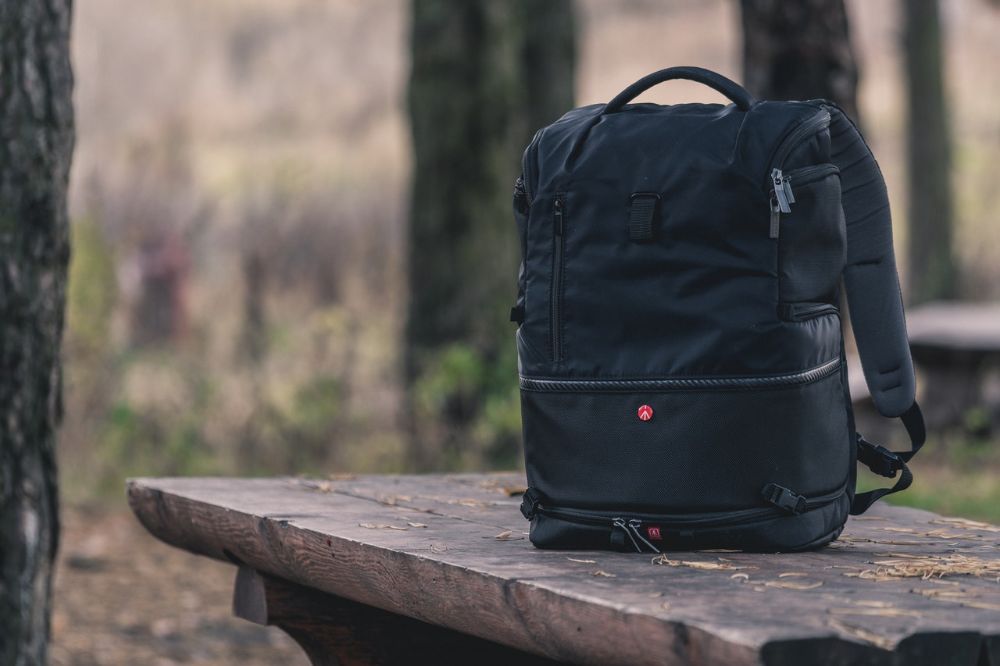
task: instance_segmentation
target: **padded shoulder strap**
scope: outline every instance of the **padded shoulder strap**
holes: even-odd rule
[[[876,473],[891,478],[902,472],[894,486],[855,495],[850,513],[861,514],[882,496],[905,489],[913,480],[906,464],[924,443],[925,429],[921,412],[915,401],[915,380],[893,247],[890,208],[884,179],[871,151],[856,126],[843,111],[830,104],[831,122],[830,128],[832,161],[840,168],[843,208],[847,231],[847,260],[844,272],[844,281],[852,325],[868,387],[876,407],[883,416],[901,418],[911,440],[911,451],[895,453],[857,436],[858,459]]]
[[[844,279],[852,326],[858,347],[866,381],[876,407],[883,416],[898,417],[909,409],[915,398],[915,381],[893,248],[891,219],[887,190],[880,170],[869,148],[855,125],[838,107],[830,106],[832,161],[841,169],[842,203],[847,229],[847,257]]]

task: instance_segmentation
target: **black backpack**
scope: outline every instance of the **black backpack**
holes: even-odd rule
[[[893,252],[888,197],[881,173],[858,128],[830,101],[758,101],[732,80],[698,67],[677,67],[656,72],[631,85],[609,103],[577,108],[538,132],[526,150],[513,199],[523,258],[512,320],[516,322],[527,485],[521,510],[531,522],[530,541],[542,548],[606,548],[653,552],[663,549],[727,548],[758,551],[817,549],[837,538],[849,514],[860,514],[880,497],[907,488],[913,479],[905,464],[925,441]],[[855,434],[839,313],[841,277],[868,387],[879,413],[902,420],[913,444],[910,452],[894,453]],[[725,94],[734,104],[628,104],[643,91],[670,78],[695,80]],[[856,494],[856,459],[884,477],[899,477],[893,487]]]

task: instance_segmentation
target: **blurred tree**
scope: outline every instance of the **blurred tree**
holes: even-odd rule
[[[943,77],[943,53],[938,0],[905,0],[902,4],[904,16],[904,43],[907,90],[907,155],[909,190],[909,229],[908,266],[909,300],[914,303],[956,297],[956,270],[952,248],[951,155]]]
[[[511,356],[508,382],[502,388],[485,385],[499,374],[488,370],[513,345],[507,318],[517,267],[517,246],[510,208],[511,189],[520,154],[535,129],[556,119],[573,103],[575,38],[572,0],[412,0],[412,68],[409,86],[409,106],[415,159],[410,214],[408,262],[410,296],[406,328],[406,374],[411,404],[412,464],[420,469],[440,464],[437,439],[450,437],[439,430],[428,436],[420,421],[446,423],[456,442],[479,414],[487,392],[509,388],[515,380]],[[457,347],[469,347],[477,363],[459,365],[477,369],[458,382],[463,388],[435,398],[434,414],[416,414],[412,397],[416,383],[448,364],[442,359]]]
[[[58,520],[55,431],[61,412],[60,342],[62,337],[69,244],[66,196],[74,133],[71,93],[73,82],[69,56],[70,0],[0,0],[0,299],[0,494],[0,642],[0,664],[42,664],[46,662],[49,621],[50,578],[58,540]]]
[[[857,97],[858,69],[849,37],[849,25],[844,0],[804,0],[797,2],[782,0],[741,0],[744,47],[744,85],[752,94],[763,99],[782,100],[823,98],[836,102],[856,123],[858,118]]]

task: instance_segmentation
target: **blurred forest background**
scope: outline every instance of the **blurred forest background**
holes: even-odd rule
[[[280,636],[257,640],[225,620],[172,619],[161,607],[197,608],[214,588],[210,582],[169,585],[184,556],[122,557],[119,548],[133,538],[120,499],[129,475],[309,474],[520,467],[520,425],[512,326],[505,320],[515,292],[516,240],[509,200],[520,152],[535,130],[572,106],[606,101],[645,73],[673,64],[700,65],[743,80],[740,4],[729,0],[577,0],[573,22],[541,16],[529,27],[504,11],[486,17],[497,24],[459,45],[436,42],[411,55],[411,6],[403,0],[148,0],[142,3],[88,0],[76,3],[73,32],[77,142],[71,180],[72,253],[65,346],[65,414],[59,440],[60,476],[67,512],[62,571],[57,581],[54,660],[58,663],[113,663],[143,660],[149,645],[161,645],[160,658],[225,663],[212,640],[234,641],[266,661],[285,648]],[[1000,8],[985,0],[944,0],[940,7],[949,146],[956,275],[942,295],[974,300],[1000,299],[1000,72]],[[894,207],[898,258],[907,284],[907,97],[901,2],[848,2],[851,41],[860,71],[859,119],[886,176]],[[975,518],[1000,520],[1000,450],[985,407],[976,405],[961,424],[934,437],[916,464],[917,485],[898,500]],[[484,101],[503,103],[510,125],[475,165],[447,164],[429,147],[413,158],[428,136],[473,144],[419,109],[462,114]],[[407,325],[407,312],[427,308],[477,271],[502,276],[472,296],[481,319],[447,313],[431,328]],[[446,98],[408,78],[454,47],[466,48],[472,69],[490,58],[507,58],[486,81],[456,69]],[[130,576],[155,579],[160,619],[146,625],[114,600],[128,593]],[[423,253],[439,235],[452,232],[481,217],[484,231],[467,238],[469,253]],[[643,96],[662,103],[721,99],[695,83],[675,82]],[[550,31],[549,69],[531,70],[533,40],[517,29]],[[201,620],[205,645],[170,643]],[[459,221],[441,216],[433,201],[458,197]],[[117,637],[102,639],[98,626],[118,626]],[[224,617],[228,581],[218,589]],[[443,179],[464,168],[468,181]],[[121,652],[131,635],[137,653]]]
[[[581,0],[576,6],[576,60],[533,74],[550,91],[532,95],[528,73],[502,68],[497,80],[467,87],[469,100],[442,98],[458,115],[484,100],[525,116],[505,146],[471,160],[499,160],[490,167],[492,198],[480,197],[481,184],[441,182],[449,167],[431,162],[416,171],[415,215],[441,216],[433,201],[473,193],[467,212],[495,231],[471,237],[481,247],[474,258],[416,255],[413,274],[460,285],[471,272],[500,272],[499,301],[489,303],[494,316],[467,330],[444,319],[427,331],[409,331],[417,359],[406,358],[407,225],[413,157],[406,91],[411,68],[409,5],[401,0],[212,0],[151,0],[140,5],[90,0],[76,7],[73,48],[77,81],[78,139],[71,184],[72,250],[66,347],[66,413],[60,439],[63,489],[70,500],[119,495],[128,475],[310,473],[518,467],[520,429],[515,362],[506,313],[514,294],[516,242],[508,202],[520,152],[534,131],[573,104],[604,102],[641,75],[670,64],[698,64],[743,79],[739,5],[728,1]],[[1000,297],[1000,119],[995,112],[1000,102],[1000,11],[983,0],[952,0],[942,4],[945,80],[952,140],[955,252],[960,272],[955,297],[987,299]],[[898,3],[849,3],[851,38],[860,70],[860,120],[885,172],[894,206],[898,255],[906,283],[905,79]],[[645,98],[665,103],[717,99],[697,84],[676,82],[652,90]],[[518,47],[511,44],[475,43],[485,57]],[[419,284],[414,301],[434,298],[439,285]],[[431,247],[452,231],[446,222],[429,231]],[[419,136],[446,136],[450,128],[430,126]]]

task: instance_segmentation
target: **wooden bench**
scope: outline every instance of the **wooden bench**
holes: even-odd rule
[[[929,427],[936,428],[961,424],[968,409],[987,405],[988,401],[983,391],[986,374],[1000,369],[1000,303],[935,302],[914,308],[907,313],[907,324],[911,350],[922,377],[923,397],[922,404]],[[1000,416],[1000,405],[993,404],[994,417]]]
[[[280,626],[300,643],[315,664],[413,663],[522,664],[561,662],[600,664],[739,665],[999,666],[1000,654],[1000,527],[879,504],[867,515],[850,521],[841,539],[819,552],[780,555],[727,552],[673,552],[662,556],[628,553],[539,551],[530,546],[518,507],[525,480],[517,474],[428,476],[356,476],[321,481],[298,479],[135,479],[127,484],[130,506],[148,530],[169,544],[237,566],[233,612],[249,621]]]

